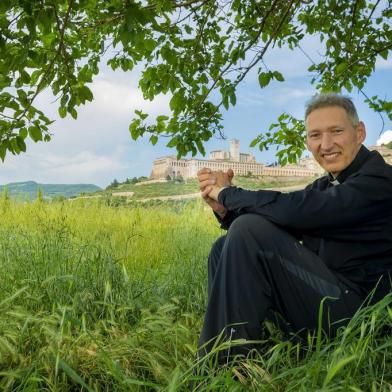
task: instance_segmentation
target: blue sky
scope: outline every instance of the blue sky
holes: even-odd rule
[[[166,147],[167,139],[163,138],[153,147],[146,138],[133,142],[128,131],[128,126],[135,109],[142,109],[153,117],[159,114],[167,114],[170,96],[161,96],[152,102],[144,101],[138,87],[138,71],[127,73],[120,71],[114,72],[103,64],[100,73],[91,86],[95,98],[93,102],[80,108],[77,121],[70,118],[62,119],[58,118],[56,104],[49,91],[40,96],[38,104],[52,119],[56,119],[53,129],[52,141],[48,143],[38,143],[28,142],[27,152],[18,156],[8,155],[5,162],[0,165],[0,185],[12,182],[32,180],[42,183],[92,183],[105,187],[115,178],[121,181],[125,178],[150,174],[153,160],[159,156],[175,154],[175,150]],[[275,82],[261,90],[258,84],[256,71],[250,72],[237,93],[237,105],[224,112],[224,132],[227,140],[222,140],[215,137],[205,144],[206,152],[217,149],[228,149],[228,140],[234,138],[240,139],[241,151],[254,153],[258,162],[267,163],[274,161],[274,149],[262,153],[257,148],[249,149],[250,141],[259,133],[268,129],[269,125],[284,111],[302,119],[305,102],[316,92],[310,84],[311,77],[306,70],[311,63],[299,49],[293,52],[283,48],[274,50],[265,58],[265,62],[270,69],[280,71],[286,79],[284,83]],[[392,86],[392,60],[379,59],[375,72],[368,82],[364,90],[368,96],[378,95],[392,99],[389,86]],[[371,111],[363,102],[363,97],[354,90],[350,95],[357,107],[361,119],[365,122],[368,134],[365,145],[375,145],[382,129],[382,122],[380,116]],[[303,47],[316,60],[322,51],[319,41],[315,38],[308,38]],[[392,123],[385,117],[384,131],[392,130]]]

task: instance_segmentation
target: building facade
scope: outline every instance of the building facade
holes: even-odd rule
[[[209,155],[209,159],[199,159],[193,158],[177,160],[175,156],[167,156],[158,158],[154,160],[150,178],[153,179],[162,179],[169,178],[173,179],[180,176],[185,179],[197,177],[197,173],[202,167],[207,167],[213,170],[218,170],[227,171],[230,167],[236,175],[253,175],[297,177],[309,177],[322,175],[324,171],[313,158],[305,158],[300,160],[298,165],[274,166],[268,166],[256,162],[255,157],[250,153],[241,153],[239,140],[235,139],[230,141],[230,147],[229,151],[221,150],[212,151]]]

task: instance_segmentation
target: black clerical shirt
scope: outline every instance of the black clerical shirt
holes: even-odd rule
[[[299,238],[305,246],[320,256],[327,266],[343,280],[357,291],[366,294],[372,289],[381,275],[392,271],[392,166],[386,164],[381,155],[375,151],[370,152],[366,147],[362,146],[353,162],[334,179],[331,175],[319,178],[303,190],[287,193],[265,190],[251,191],[232,186],[221,190],[218,201],[228,209],[228,213],[222,221],[222,228],[227,228],[238,215],[246,213],[255,213],[284,228]]]

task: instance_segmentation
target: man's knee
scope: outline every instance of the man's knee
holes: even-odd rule
[[[254,214],[244,214],[236,218],[232,224],[228,232],[228,240],[237,240],[250,241],[254,240],[259,243],[267,242],[275,236],[278,229],[275,225],[262,216]]]

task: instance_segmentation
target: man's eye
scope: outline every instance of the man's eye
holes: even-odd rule
[[[314,134],[310,134],[309,136],[311,139],[315,139],[319,137],[319,134],[315,133]]]
[[[336,129],[332,131],[334,132],[332,133],[339,134],[343,132],[343,130],[341,129]]]

